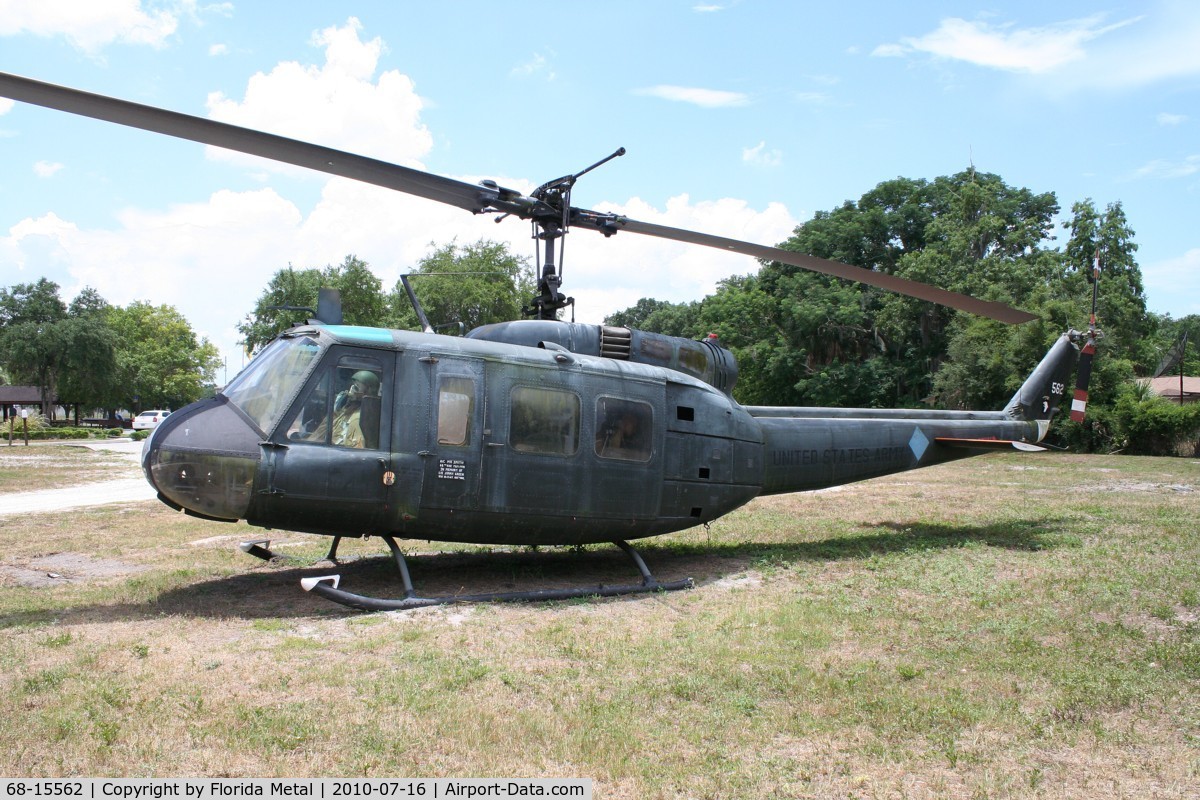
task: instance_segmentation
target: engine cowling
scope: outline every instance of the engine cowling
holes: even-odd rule
[[[701,380],[731,396],[739,374],[734,355],[712,335],[703,340],[694,340],[622,327],[577,323],[553,320],[515,320],[481,326],[468,333],[469,338],[534,347],[546,342],[554,343],[574,353],[660,366],[681,372]]]

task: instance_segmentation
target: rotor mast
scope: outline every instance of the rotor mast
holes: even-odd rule
[[[532,215],[533,238],[544,242],[537,289],[538,293],[525,310],[526,315],[541,320],[556,320],[558,311],[575,303],[574,298],[565,296],[559,291],[562,283],[561,266],[565,247],[558,246],[558,269],[555,265],[557,244],[569,230],[573,210],[570,201],[571,189],[580,177],[609,161],[626,153],[625,147],[621,147],[606,157],[577,173],[561,177],[546,183],[534,190],[531,195],[546,212]]]

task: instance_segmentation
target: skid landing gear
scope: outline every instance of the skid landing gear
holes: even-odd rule
[[[302,588],[324,598],[351,608],[366,611],[406,610],[444,604],[476,602],[513,602],[559,600],[589,597],[608,597],[662,591],[671,591],[692,588],[694,584],[691,578],[661,583],[654,577],[637,551],[624,541],[614,541],[615,545],[627,554],[641,573],[642,583],[610,586],[603,585],[573,588],[433,597],[417,596],[413,587],[406,560],[392,536],[381,536],[387,544],[399,570],[404,590],[404,597],[399,599],[373,598],[340,590],[340,574],[301,579]],[[275,556],[269,549],[269,541],[244,542],[240,548],[249,554],[268,560]]]
[[[291,558],[288,556],[282,555],[270,550],[270,539],[265,539],[240,542],[239,549],[248,554],[267,561]],[[323,560],[337,565],[336,554],[342,538],[341,536],[335,536],[328,552]]]

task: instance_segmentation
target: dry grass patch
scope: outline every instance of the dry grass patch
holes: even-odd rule
[[[0,521],[4,567],[23,568],[57,552],[138,569],[31,588],[0,580],[0,736],[0,770],[5,774],[165,775],[584,776],[596,779],[597,797],[1189,797],[1200,793],[1200,644],[1197,640],[1197,493],[1164,487],[1200,485],[1200,466],[1190,461],[1049,455],[1041,458],[989,457],[823,493],[762,499],[711,526],[641,543],[647,561],[660,578],[696,577],[697,590],[666,595],[544,604],[481,604],[372,615],[349,612],[299,591],[299,577],[318,573],[327,540],[272,531],[291,563],[262,563],[238,553],[234,544],[261,532],[177,515],[155,502]],[[406,542],[419,591],[445,593],[633,580],[633,569],[615,548],[498,552]],[[395,594],[394,568],[380,542],[347,542],[340,571],[352,591]],[[1086,493],[1096,475],[1117,489]]]
[[[0,445],[0,494],[77,486],[97,481],[140,475],[136,453],[123,453],[90,449],[82,446],[60,445],[12,446]]]

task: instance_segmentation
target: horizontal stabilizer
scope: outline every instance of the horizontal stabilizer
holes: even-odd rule
[[[1014,449],[1026,452],[1037,452],[1044,451],[1048,448],[1022,441],[1001,439],[969,438],[935,437],[935,442],[940,445],[957,448],[980,450],[999,450]]]

